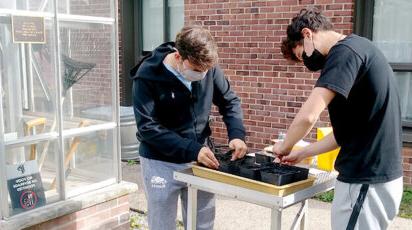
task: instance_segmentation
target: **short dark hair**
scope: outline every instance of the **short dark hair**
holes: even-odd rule
[[[321,12],[318,8],[312,7],[314,8],[305,8],[300,11],[292,20],[291,24],[288,25],[287,30],[287,38],[282,41],[281,51],[284,57],[284,58],[296,61],[299,61],[293,53],[292,49],[296,48],[297,45],[301,45],[303,40],[302,29],[306,28],[310,29],[314,32],[332,30],[333,26],[329,19],[321,13]]]
[[[191,63],[205,70],[209,69],[214,66],[217,62],[218,58],[218,47],[211,34],[208,30],[196,25],[190,25],[182,28],[180,32],[176,36],[176,48],[179,52],[183,59],[183,60],[187,60]]]

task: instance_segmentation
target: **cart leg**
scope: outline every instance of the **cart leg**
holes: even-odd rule
[[[281,225],[282,213],[282,209],[278,208],[272,208],[271,211],[271,230],[281,230]]]
[[[307,228],[308,222],[308,201],[306,198],[306,200],[302,202],[303,209],[302,210],[302,218],[300,224],[300,228],[301,230],[305,230],[309,228]]]
[[[301,206],[292,224],[291,229],[293,230],[297,230],[299,225],[300,226],[299,229],[303,230],[307,229],[307,224],[308,204],[308,200],[306,200],[301,202]]]
[[[189,185],[188,190],[188,198],[187,217],[187,228],[190,230],[196,230],[197,206],[197,189],[196,189]]]

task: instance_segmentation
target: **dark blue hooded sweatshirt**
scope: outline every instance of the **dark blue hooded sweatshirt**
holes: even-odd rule
[[[227,128],[229,140],[237,138],[244,140],[245,136],[245,129],[242,122],[243,116],[240,104],[240,100],[230,88],[229,83],[218,65],[210,69],[203,80],[192,83],[192,92],[171,72],[164,66],[163,61],[168,54],[176,51],[174,42],[168,42],[160,46],[142,60],[131,72],[133,83],[133,98],[134,110],[138,131],[136,135],[140,143],[139,154],[146,158],[176,163],[184,163],[198,160],[197,156],[207,137],[211,135],[211,130],[208,124],[212,103],[217,106]]]

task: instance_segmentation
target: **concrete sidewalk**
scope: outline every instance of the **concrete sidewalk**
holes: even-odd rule
[[[224,197],[217,197],[216,206],[216,211],[215,230],[248,230],[252,229],[261,230],[270,229],[270,209],[245,202],[239,201]],[[309,200],[308,229],[325,230],[330,229],[330,212],[331,204],[314,200]],[[133,165],[129,165],[126,163],[122,163],[123,175],[123,180],[138,183],[139,189],[137,193],[132,194],[131,199],[131,204],[133,208],[144,211],[147,211],[147,205],[140,176],[140,166],[137,164]],[[284,229],[289,229],[300,205],[295,205],[284,210],[282,216],[283,225]],[[410,230],[412,225],[412,220],[396,217],[389,229],[393,230],[397,229],[402,230]],[[180,201],[179,203],[178,219],[181,220]]]

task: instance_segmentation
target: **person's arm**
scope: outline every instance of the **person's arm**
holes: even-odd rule
[[[319,117],[321,113],[327,106],[336,94],[335,92],[326,88],[319,87],[315,87],[312,91],[308,99],[304,104],[296,116],[289,128],[286,135],[284,141],[276,143],[273,148],[273,153],[276,155],[287,155],[292,149],[295,144],[304,137],[308,134],[313,127]]]
[[[315,142],[301,149],[296,150],[292,150],[289,155],[285,156],[281,156],[281,161],[284,163],[289,164],[293,164],[291,165],[298,163],[304,159],[308,157],[314,156],[323,153],[333,150],[339,147],[336,141],[333,133],[330,133],[321,140],[317,142]]]
[[[150,88],[149,83],[140,79],[135,79],[133,83],[133,97],[134,111],[140,140],[148,144],[156,149],[161,154],[179,159],[183,162],[196,161],[196,160],[204,164],[209,167],[217,168],[218,164],[217,160],[213,157],[213,154],[210,149],[201,145],[195,141],[187,138],[183,138],[176,133],[166,128],[159,123],[154,112],[154,97],[153,92]]]
[[[226,126],[229,139],[229,147],[235,150],[232,159],[240,158],[246,155],[247,147],[244,141],[246,132],[243,123],[243,116],[240,99],[236,95],[230,88],[230,85],[228,81],[224,76],[223,72],[218,65],[213,69],[214,88],[213,97],[213,103],[218,107],[219,113],[223,116],[223,120]]]

